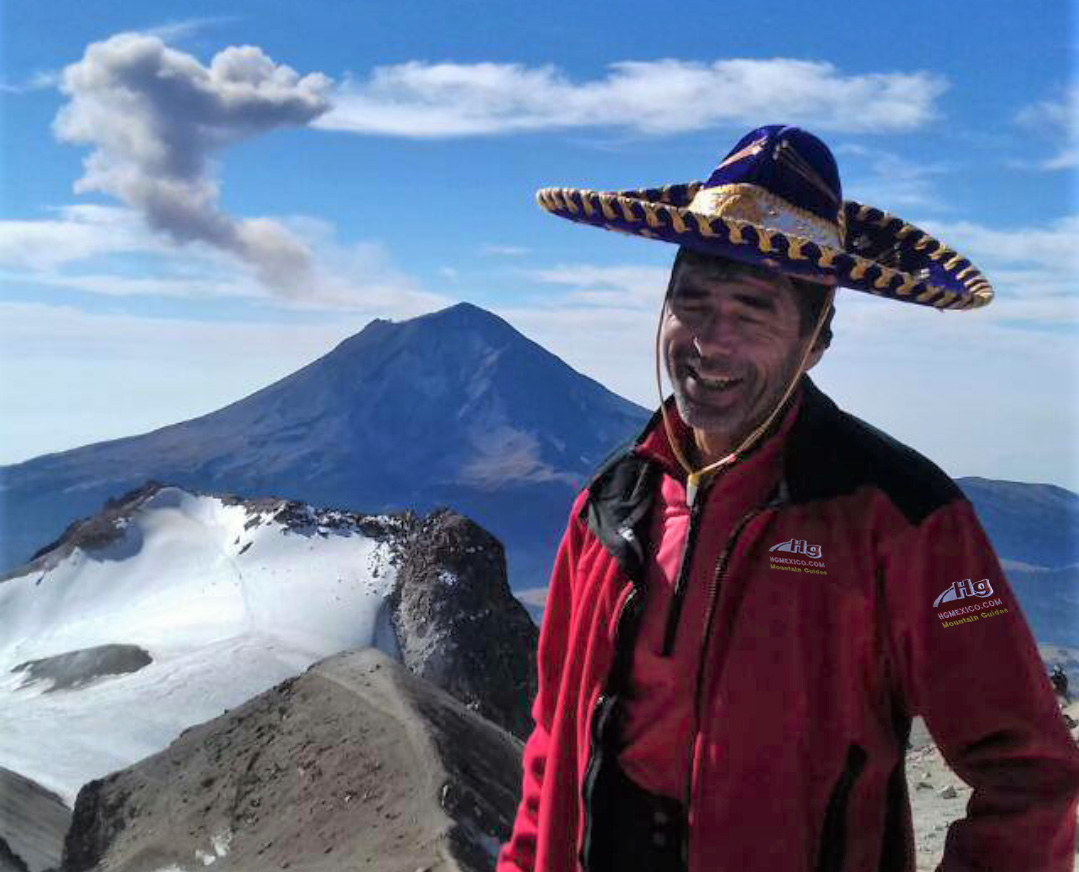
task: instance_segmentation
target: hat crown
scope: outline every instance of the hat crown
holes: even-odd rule
[[[782,125],[767,125],[753,130],[739,140],[703,185],[704,190],[738,184],[754,185],[783,200],[832,224],[836,224],[843,201],[838,169],[830,149],[816,136],[798,127]]]

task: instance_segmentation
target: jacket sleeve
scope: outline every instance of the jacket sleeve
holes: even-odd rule
[[[896,677],[911,715],[921,714],[948,764],[973,790],[964,818],[950,825],[939,872],[968,872],[991,869],[995,872],[1063,872],[1074,869],[1076,799],[1079,792],[1079,752],[1067,729],[1033,639],[992,548],[968,501],[959,499],[939,509],[919,525],[900,534],[886,545],[883,575]]]
[[[531,711],[535,726],[524,747],[522,793],[510,840],[501,848],[495,872],[542,872],[536,868],[536,855],[541,823],[541,809],[545,774],[552,724],[560,690],[563,661],[567,650],[573,602],[574,574],[584,529],[578,518],[578,512],[583,501],[584,493],[575,503],[568,525],[558,550],[548,590],[536,657],[538,674],[537,692]]]

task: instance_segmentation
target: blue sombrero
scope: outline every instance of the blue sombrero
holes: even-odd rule
[[[820,139],[797,127],[774,125],[761,127],[743,136],[706,181],[639,190],[604,192],[571,188],[544,188],[537,193],[537,201],[547,211],[573,221],[668,242],[706,253],[762,264],[811,279],[835,281],[842,286],[901,301],[947,309],[967,309],[985,306],[994,298],[991,284],[971,262],[927,233],[880,209],[843,199],[837,166],[831,151]]]

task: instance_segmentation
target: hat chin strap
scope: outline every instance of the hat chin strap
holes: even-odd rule
[[[830,286],[813,332],[804,349],[799,366],[781,398],[763,422],[748,435],[734,451],[722,458],[695,471],[674,435],[664,399],[661,374],[661,338],[664,319],[668,309],[666,296],[661,309],[655,344],[655,364],[656,382],[660,400],[660,409],[667,438],[674,454],[687,476],[686,495],[688,505],[693,506],[701,481],[706,477],[738,461],[756,444],[771,425],[795,389],[806,368],[810,356],[824,325],[834,300],[835,286]]]

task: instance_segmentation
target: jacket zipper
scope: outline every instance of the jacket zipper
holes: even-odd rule
[[[604,752],[603,747],[603,738],[613,716],[617,701],[617,693],[611,693],[605,687],[597,697],[590,712],[588,733],[590,741],[589,757],[582,785],[582,801],[586,813],[579,855],[579,860],[583,868],[588,868],[591,850],[593,819],[591,809],[594,790]],[[625,614],[636,601],[640,592],[635,585],[627,595],[619,609],[615,622],[613,650],[617,652]]]
[[[684,804],[686,817],[683,832],[682,857],[683,866],[688,869],[690,840],[690,814],[694,792],[693,765],[697,742],[700,734],[702,691],[707,654],[711,639],[711,626],[717,605],[719,588],[725,574],[730,557],[737,542],[749,522],[761,513],[778,505],[776,500],[764,506],[757,507],[744,515],[735,526],[718,560],[708,588],[708,604],[706,612],[695,685],[694,707],[695,729],[688,750],[688,757],[685,800]]]
[[[683,550],[667,618],[661,652],[661,656],[667,657],[671,656],[688,586],[689,577],[699,529],[699,523],[710,481],[705,481],[698,491],[695,487],[691,494],[687,488],[687,494],[690,498],[690,517],[685,546]]]

